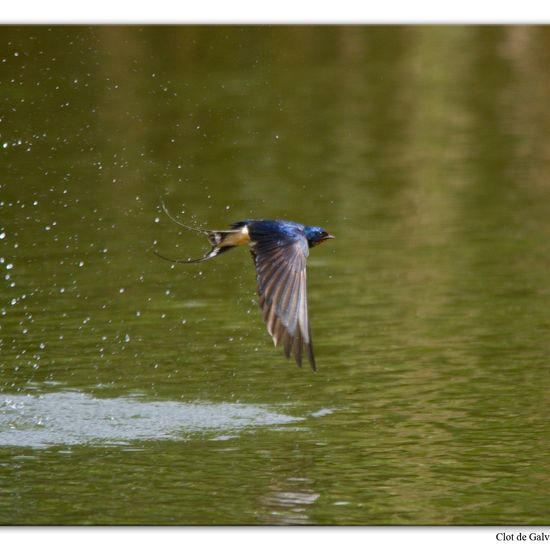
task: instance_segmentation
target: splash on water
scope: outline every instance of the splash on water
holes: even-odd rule
[[[271,411],[267,406],[224,403],[187,403],[171,401],[142,401],[131,398],[118,398],[102,399],[78,392],[57,392],[40,395],[16,395],[0,394],[0,446],[45,447],[59,445],[95,444],[102,445],[126,445],[135,440],[179,440],[200,432],[212,432],[219,437],[228,437],[243,429],[264,426],[276,427],[303,419]]]

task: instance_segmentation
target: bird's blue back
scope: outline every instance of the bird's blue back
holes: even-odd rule
[[[254,235],[270,235],[276,238],[291,239],[293,240],[304,235],[305,226],[295,222],[284,220],[260,220],[245,220],[237,222],[231,225],[231,229],[237,229],[247,226],[252,238],[254,239]]]

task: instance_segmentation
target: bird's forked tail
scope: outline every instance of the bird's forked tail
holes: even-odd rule
[[[182,223],[171,215],[164,203],[161,200],[162,209],[171,221],[188,230],[204,234],[207,238],[212,247],[210,251],[200,258],[183,260],[184,259],[171,259],[161,254],[155,250],[154,253],[159,257],[167,261],[174,263],[197,263],[206,261],[215,257],[222,253],[227,251],[244,242],[242,238],[244,234],[242,229],[233,229],[217,231],[213,230],[205,230],[186,225]]]

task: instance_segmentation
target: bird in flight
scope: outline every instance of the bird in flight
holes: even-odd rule
[[[160,202],[165,214],[175,223],[189,230],[204,234],[213,248],[199,259],[176,260],[166,257],[155,251],[158,256],[173,263],[195,263],[209,260],[237,246],[248,244],[255,264],[257,280],[257,290],[264,321],[275,345],[282,344],[287,359],[292,353],[298,366],[302,366],[302,359],[304,350],[313,371],[316,367],[308,315],[306,275],[306,262],[310,248],[335,237],[322,228],[303,225],[292,221],[274,220],[246,220],[233,223],[228,230],[217,231],[201,229],[185,225],[171,215],[162,201]]]

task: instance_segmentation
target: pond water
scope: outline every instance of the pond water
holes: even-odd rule
[[[550,31],[547,27],[419,26],[383,27],[75,27],[0,27],[0,524],[380,524],[547,524],[550,520],[550,113]],[[173,265],[154,256],[153,249],[177,258],[201,255],[208,247],[202,238],[171,223],[160,210],[160,197],[182,222],[218,229],[245,218],[281,218],[324,227],[337,237],[312,251],[308,260],[309,312],[319,372],[298,368],[270,341],[256,304],[254,267],[247,251],[238,249],[201,265]]]

